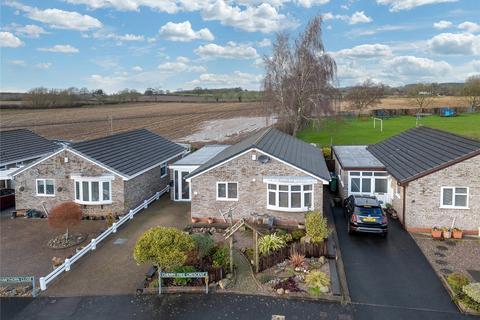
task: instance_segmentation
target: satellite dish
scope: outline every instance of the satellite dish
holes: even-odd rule
[[[270,157],[269,157],[266,155],[261,155],[258,157],[258,161],[262,163],[263,164],[265,164],[269,162],[270,161]]]

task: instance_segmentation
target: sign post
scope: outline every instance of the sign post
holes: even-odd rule
[[[185,273],[163,272],[159,272],[158,280],[159,284],[159,295],[161,295],[162,291],[162,279],[169,278],[204,278],[206,287],[204,292],[208,294],[208,289],[209,281],[208,272],[193,272]]]

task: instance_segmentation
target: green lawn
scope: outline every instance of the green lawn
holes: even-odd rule
[[[297,136],[302,140],[319,144],[323,146],[336,145],[359,144],[373,144],[411,128],[415,127],[416,119],[414,116],[400,116],[391,118],[383,121],[383,132],[380,131],[380,124],[377,120],[377,128],[373,129],[373,119],[369,118],[361,119],[357,118],[349,119],[344,119],[337,121],[332,118],[322,121],[316,128],[312,126],[301,131]],[[434,115],[422,118],[419,122],[422,125],[451,132],[480,140],[480,112],[473,114],[463,114],[456,117],[446,118]]]

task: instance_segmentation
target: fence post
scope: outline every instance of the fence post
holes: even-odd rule
[[[111,231],[114,233],[116,233],[117,229],[117,224],[115,221],[112,225],[113,230]]]
[[[64,262],[65,264],[65,271],[70,271],[70,259],[68,258],[66,258]]]
[[[144,209],[148,208],[148,204],[147,200],[144,200]]]
[[[129,213],[129,218],[132,219],[133,219],[134,216],[133,211],[134,210],[130,210]]]
[[[156,200],[158,200],[160,196],[160,192],[157,192],[156,195]]]
[[[96,239],[94,238],[92,239],[91,240],[91,247],[92,245],[91,250],[95,250],[96,248]]]
[[[40,289],[43,291],[45,291],[47,289],[45,279],[44,277],[40,277],[39,281],[40,285]]]

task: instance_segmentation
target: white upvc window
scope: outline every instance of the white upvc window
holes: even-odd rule
[[[301,212],[311,210],[313,210],[313,184],[296,184],[274,183],[268,183],[267,190],[268,188],[267,197],[267,209],[279,211]]]
[[[440,206],[441,208],[462,209],[469,209],[469,187],[441,187],[441,201]]]
[[[55,196],[55,184],[54,179],[36,179],[36,195],[39,196],[48,196],[52,197]]]
[[[164,163],[162,163],[160,168],[161,172],[161,178],[166,177],[168,175],[167,164],[165,161]]]
[[[112,203],[112,196],[111,179],[107,178],[81,178],[77,179],[74,179],[75,187],[75,202],[86,205],[91,204],[93,205],[110,204]]]
[[[216,200],[223,201],[238,201],[238,183],[236,182],[217,182],[216,187]]]

